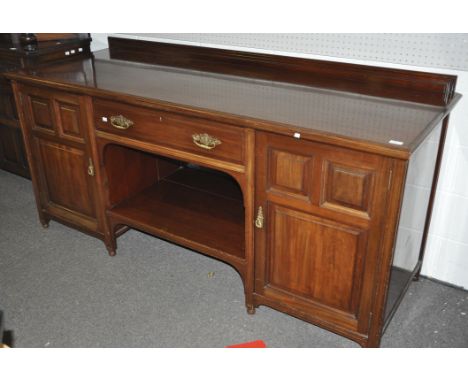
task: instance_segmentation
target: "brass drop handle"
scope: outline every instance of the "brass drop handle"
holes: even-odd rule
[[[214,149],[214,148],[222,143],[220,140],[205,133],[201,134],[193,134],[192,137],[194,143],[198,146],[205,149],[210,150]]]
[[[112,116],[110,117],[111,125],[116,128],[119,129],[124,130],[128,129],[133,126],[134,122],[127,118],[122,115],[117,115],[119,116]]]
[[[263,210],[261,206],[258,209],[257,216],[255,220],[255,226],[258,228],[263,228],[264,219]]]

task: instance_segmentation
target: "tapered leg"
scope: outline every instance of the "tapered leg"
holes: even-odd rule
[[[40,218],[40,222],[43,227],[44,228],[48,228],[49,226],[50,218],[43,215],[40,215],[39,220]]]
[[[109,256],[113,257],[114,256],[116,255],[116,248],[114,248],[110,246],[106,246]]]
[[[117,245],[116,241],[115,228],[116,228],[113,224],[109,224],[109,232],[106,233],[105,238],[105,243],[109,256],[113,256],[112,257],[116,255]]]
[[[360,345],[363,347],[370,348],[378,348],[380,347],[381,339],[381,335],[370,335],[366,343]]]
[[[246,292],[245,297],[245,303],[247,311],[248,314],[251,315],[255,314],[256,309],[258,306],[258,304],[255,304],[253,293],[254,292]]]
[[[250,315],[254,315],[256,310],[256,307],[252,304],[246,304],[247,312]]]

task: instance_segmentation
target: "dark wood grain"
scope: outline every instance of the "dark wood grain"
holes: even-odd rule
[[[110,59],[107,51],[95,53],[95,59],[78,60],[45,67],[33,72],[7,73],[8,77],[65,90],[105,98],[122,103],[144,106],[162,111],[174,112],[190,118],[194,117],[291,136],[295,133],[300,133],[302,138],[345,146],[405,159],[415,150],[424,138],[457,102],[458,97],[454,97],[448,106],[434,106],[381,98],[362,96],[356,94],[262,80],[152,65],[147,65]],[[403,145],[392,145],[389,140],[400,141]]]
[[[272,56],[231,53],[153,44],[154,51],[136,53],[114,50],[137,63],[110,58],[106,52],[91,57],[6,75],[13,80],[18,112],[25,137],[40,221],[46,226],[50,218],[102,238],[111,256],[116,254],[117,236],[131,227],[171,241],[227,262],[238,271],[243,281],[247,312],[253,314],[257,306],[265,305],[343,335],[365,346],[379,346],[384,329],[386,302],[402,301],[409,278],[398,296],[389,294],[392,265],[408,164],[458,101],[459,95],[452,96],[454,77],[356,66],[326,64]],[[221,140],[217,147],[201,148],[191,140],[194,133],[207,133]],[[134,123],[125,131],[109,125],[111,115],[123,115]],[[438,145],[437,175],[448,120]],[[402,139],[401,147],[389,145],[388,139]],[[437,181],[432,182],[432,201]],[[426,214],[426,233],[431,209]],[[90,176],[88,164],[95,164]],[[139,60],[159,65],[144,65]],[[408,98],[419,103],[402,101]]]
[[[349,330],[363,334],[367,333],[371,307],[368,301],[373,294],[374,272],[380,252],[381,223],[384,217],[383,205],[387,196],[387,186],[389,179],[389,162],[382,157],[345,150],[334,150],[327,146],[258,132],[256,142],[256,204],[264,208],[266,224],[262,229],[256,229],[256,281],[255,292],[256,300],[289,313],[292,308],[320,320],[325,320],[335,328],[344,331]],[[338,168],[346,171],[344,176],[334,176],[333,170]],[[283,309],[266,301],[283,301]]]
[[[140,151],[126,148],[116,145],[107,145],[103,155],[103,161],[105,182],[107,193],[108,208],[114,207],[117,204],[137,194],[152,185],[158,178],[158,158]]]
[[[206,192],[197,180],[185,179],[184,174],[178,174],[156,182],[152,186],[119,204],[107,212],[114,224],[119,223],[125,224],[183,244],[199,251],[201,247],[211,255],[217,257],[218,253],[224,259],[223,254],[240,258],[244,258],[244,216],[242,200],[237,200],[210,192]],[[232,187],[233,183],[218,176],[215,181],[219,184],[224,181],[222,187],[227,188]]]
[[[109,46],[111,58],[161,65],[243,76],[331,89],[382,97],[398,99],[435,105],[448,105],[455,92],[456,76],[404,70],[381,68],[369,66],[266,54],[174,44],[109,37]]]
[[[96,99],[94,103],[95,117],[95,125],[97,129],[121,136],[166,146],[201,155],[207,155],[212,158],[239,163],[244,163],[245,159],[243,143],[245,139],[244,130],[234,126],[218,123],[204,119],[187,118],[182,115],[169,113],[152,109],[131,106],[104,100]],[[194,142],[193,134],[207,134],[221,142],[216,147],[209,149],[197,146]],[[110,117],[122,115],[133,122],[132,126],[124,131],[111,125]],[[108,119],[105,123],[102,118]]]
[[[30,165],[34,174],[33,181],[37,193],[36,197],[37,207],[41,221],[46,227],[50,218],[56,218],[98,236],[103,234],[102,227],[102,215],[95,178],[95,161],[89,148],[87,108],[83,97],[54,91],[46,91],[35,88],[23,87],[18,91],[17,98],[21,112],[21,122],[29,153],[28,156]],[[62,109],[65,104],[72,118],[63,118]],[[70,130],[77,132],[72,135]]]

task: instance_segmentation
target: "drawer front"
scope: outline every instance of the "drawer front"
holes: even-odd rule
[[[245,133],[242,128],[194,117],[187,117],[182,115],[139,107],[97,99],[94,103],[95,125],[97,129],[124,137],[140,140],[149,143],[181,150],[213,158],[241,164],[245,162]],[[121,119],[111,117],[123,116]]]

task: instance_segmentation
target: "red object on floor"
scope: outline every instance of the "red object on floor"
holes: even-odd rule
[[[266,344],[261,340],[257,340],[255,341],[238,344],[232,345],[227,346],[227,348],[266,348]]]

